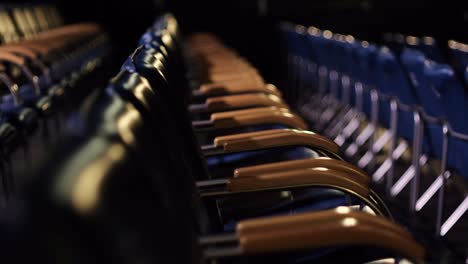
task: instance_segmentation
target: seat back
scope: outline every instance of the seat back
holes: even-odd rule
[[[428,55],[431,59],[438,62],[442,62],[445,61],[445,57],[442,51],[440,46],[434,38],[429,36],[423,36],[422,38],[421,49],[424,53]]]
[[[451,129],[459,133],[468,134],[468,126],[466,123],[466,110],[468,101],[468,97],[463,86],[458,79],[454,71],[449,65],[435,63],[434,62],[425,64],[423,73],[428,82],[431,86],[431,90],[434,90],[444,109],[447,120],[449,122]],[[468,141],[449,133],[448,167],[456,170],[464,176],[468,176],[468,166],[463,158],[468,151]],[[438,136],[442,137],[442,132]],[[452,153],[458,153],[455,155]]]
[[[383,38],[385,46],[389,47],[397,56],[399,56],[405,47],[405,42],[404,37],[402,34],[394,33],[384,33]]]
[[[422,52],[412,49],[405,49],[402,53],[401,57],[401,61],[404,68],[407,72],[409,76],[417,98],[421,105],[427,113],[432,116],[442,118],[446,116],[443,106],[436,91],[432,90],[430,85],[427,80],[424,76],[424,68],[426,63],[429,63],[426,57]]]
[[[183,134],[177,132],[178,130],[167,105],[162,99],[158,92],[153,90],[146,78],[135,72],[122,71],[114,78],[110,87],[108,88],[114,91],[126,101],[134,106],[139,112],[144,120],[146,136],[137,137],[140,139],[141,145],[145,146],[143,154],[152,153],[149,162],[153,162],[160,161],[160,169],[171,175],[161,186],[167,186],[165,191],[172,195],[171,199],[174,204],[180,203],[190,217],[195,229],[199,232],[206,232],[211,223],[209,223],[207,215],[209,212],[203,205],[199,203],[197,191],[195,185],[196,177],[206,177],[207,173],[202,175],[195,174],[195,168],[193,164],[189,163],[195,160],[188,160],[189,155],[193,155],[193,153],[187,153],[181,144]],[[200,155],[195,157],[198,158],[199,166],[205,166],[204,161]]]
[[[413,106],[417,104],[417,100],[412,87],[399,62],[390,49],[384,47],[379,50],[377,57],[377,76],[378,84],[377,86],[381,92],[387,95],[395,97],[404,104],[409,106]],[[410,111],[404,111],[400,110],[398,118],[398,135],[412,142],[414,134],[414,128],[413,113]],[[390,112],[386,112],[386,117],[390,116]]]
[[[57,240],[52,239],[54,251],[39,247],[41,254],[52,255],[60,251],[64,261],[73,263],[85,260],[90,263],[108,262],[117,263],[132,263],[137,261],[179,263],[191,263],[197,251],[195,238],[199,231],[191,209],[191,203],[198,202],[197,197],[183,188],[187,181],[174,167],[174,162],[169,155],[173,149],[169,149],[158,130],[149,129],[147,125],[155,123],[146,119],[122,91],[141,88],[139,80],[130,74],[118,78],[106,90],[95,93],[69,122],[68,133],[69,137],[54,154],[31,187],[32,214],[34,237],[49,237],[53,234],[57,236]]]
[[[137,72],[147,79],[155,95],[155,99],[165,114],[157,118],[165,118],[167,122],[163,122],[168,128],[173,127],[173,129],[168,132],[174,136],[172,142],[179,145],[183,159],[191,169],[190,172],[194,179],[200,179],[204,178],[208,175],[201,152],[200,148],[194,134],[190,119],[187,112],[186,107],[180,99],[180,92],[176,90],[179,87],[169,87],[165,77],[159,66],[157,59],[154,55],[154,50],[148,49],[141,49],[133,56],[133,60]]]
[[[54,259],[61,262],[74,263],[101,263],[105,262],[120,263],[132,263],[142,261],[150,263],[190,263],[193,256],[191,248],[194,244],[186,229],[181,231],[181,222],[176,223],[177,219],[183,220],[183,217],[173,219],[167,212],[168,208],[160,192],[154,190],[161,189],[157,179],[148,172],[138,156],[122,143],[107,137],[95,136],[90,137],[82,135],[78,138],[73,138],[63,143],[67,150],[57,151],[29,192],[31,213],[28,217],[31,221],[32,243],[36,253],[44,259]],[[160,173],[159,178],[172,176]],[[42,243],[45,237],[49,243]]]
[[[466,114],[468,99],[467,94],[462,84],[458,79],[452,67],[446,64],[439,64],[434,62],[432,63],[426,63],[424,69],[423,73],[428,82],[433,93],[439,100],[442,106],[446,116],[452,128],[461,133],[468,133],[468,125],[466,121]]]
[[[375,69],[376,71],[375,63],[376,53],[377,49],[375,45],[366,42],[362,42],[360,46],[356,50],[356,57],[358,62],[356,66],[358,68],[358,72],[356,80],[363,84],[366,90],[363,94],[363,111],[369,118],[371,114],[371,100],[370,89],[376,88]]]
[[[379,81],[379,89],[386,94],[393,96],[398,97],[401,102],[408,105],[413,105],[417,104],[417,100],[410,82],[404,72],[396,57],[390,49],[384,47],[379,50],[377,58],[377,62],[378,68],[377,77]]]
[[[468,84],[468,44],[461,43],[454,40],[450,40],[448,43],[449,50],[449,54],[451,59],[454,63],[455,68],[461,73],[462,77],[463,79],[464,77],[465,84]]]
[[[424,75],[425,64],[430,62],[421,51],[405,48],[402,53],[400,59],[403,67],[408,75],[418,101],[420,105],[428,115],[437,118],[446,118],[446,113],[438,95],[432,88],[432,87]],[[425,133],[429,139],[430,143],[429,150],[428,150],[431,155],[442,159],[442,147],[443,143],[442,136],[442,127],[441,123],[427,122],[425,126]]]
[[[426,57],[434,61],[440,62],[444,62],[444,57],[441,52],[440,48],[435,39],[429,36],[418,37],[412,36],[407,36],[406,38],[407,46],[408,48],[412,48],[417,49],[424,53]]]

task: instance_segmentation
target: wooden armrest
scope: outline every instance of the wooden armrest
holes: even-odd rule
[[[237,54],[235,52],[229,51],[215,50],[217,51],[203,52],[198,52],[197,54],[204,64],[204,66],[207,66],[207,70],[211,71],[216,68],[230,68],[240,66],[248,68],[252,68],[252,66],[247,59],[241,57]]]
[[[29,49],[38,54],[41,56],[45,56],[50,53],[50,51],[56,48],[58,46],[56,45],[49,45],[46,43],[40,42],[42,41],[31,42],[27,41],[29,42],[21,42],[17,44],[20,45],[28,49]]]
[[[308,187],[327,187],[350,191],[363,197],[368,197],[370,192],[369,186],[361,183],[349,178],[346,173],[332,169],[322,168],[314,168],[310,169],[304,169],[292,170],[240,178],[231,178],[227,185],[228,190],[232,192],[248,192],[260,190],[265,190],[281,188]]]
[[[222,60],[237,59],[242,58],[234,51],[223,48],[225,47],[220,47],[215,53],[211,54],[213,53],[204,54],[206,60],[211,61]]]
[[[216,72],[208,74],[208,77],[213,83],[227,81],[238,81],[236,80],[254,81],[260,79],[261,79],[261,77],[257,71],[253,70],[243,70],[237,72],[231,71],[227,73],[216,73]]]
[[[351,177],[368,184],[370,183],[370,176],[359,168],[349,163],[343,161],[327,158],[329,157],[322,157],[318,158],[312,158],[297,160],[278,162],[253,166],[237,168],[234,172],[233,178],[240,177],[248,177],[252,176],[265,174],[291,170],[295,169],[316,168],[328,168],[333,169],[339,171],[346,172]]]
[[[197,32],[190,36],[189,36],[188,40],[190,43],[195,42],[210,42],[219,43],[219,40],[217,36],[212,33],[206,32]]]
[[[20,45],[34,51],[42,56],[46,56],[52,52],[54,50],[60,49],[64,47],[67,43],[72,42],[74,38],[71,37],[66,39],[65,38],[57,37],[53,37],[55,38],[45,39],[39,39],[37,40],[18,43]]]
[[[214,63],[217,58],[227,58],[228,56],[235,59],[239,58],[238,54],[235,52],[231,50],[226,50],[223,46],[223,48],[213,46],[211,49],[202,49],[192,48],[192,52],[193,52],[199,56],[202,57],[205,62]]]
[[[285,108],[272,106],[270,107],[260,107],[250,108],[238,110],[227,111],[223,112],[218,112],[211,115],[216,115],[222,117],[228,117],[238,115],[247,115],[260,113],[271,112],[278,111],[276,112],[281,112],[292,113],[289,108]]]
[[[304,213],[274,217],[265,217],[242,221],[236,225],[236,233],[240,236],[247,234],[251,235],[256,233],[258,234],[266,232],[273,232],[285,226],[308,225],[316,225],[320,223],[325,223],[340,215],[344,215],[349,216],[355,212],[359,212],[345,206],[340,206],[334,209],[325,210],[314,212]],[[402,228],[395,228],[397,225],[390,221],[371,221],[375,218],[369,217],[371,218],[364,217],[358,216],[363,222],[369,223],[369,219],[371,219],[370,223],[377,225],[384,229],[392,229],[401,236],[412,240],[412,235],[406,230]]]
[[[91,23],[81,23],[77,24],[74,24],[60,27],[45,31],[41,32],[32,39],[28,41],[32,41],[39,40],[46,38],[51,38],[60,36],[79,35],[85,35],[97,33],[102,30],[99,25]]]
[[[239,63],[242,64],[246,63],[246,61],[238,56],[234,54],[218,53],[217,56],[212,56],[214,55],[204,57],[205,62],[212,67],[228,68],[234,66],[238,65]]]
[[[248,62],[244,60],[238,59],[232,59],[230,60],[223,60],[218,62],[216,61],[210,61],[208,67],[207,66],[206,71],[208,75],[219,74],[223,74],[227,75],[234,74],[238,74],[244,72],[251,72],[257,74],[258,74],[258,70],[254,67]]]
[[[225,46],[219,41],[216,39],[208,39],[192,38],[188,40],[189,46],[192,50],[194,50],[209,51],[214,49],[226,51],[231,50]]]
[[[22,55],[30,59],[37,59],[38,55],[34,50],[24,46],[18,45],[2,45],[4,46],[0,46],[0,50],[12,53],[17,53]]]
[[[214,127],[219,129],[246,126],[268,124],[275,124],[282,125],[286,126],[290,128],[301,129],[307,129],[306,123],[299,117],[289,112],[283,111],[278,111],[260,112],[249,114],[242,114],[232,113],[238,111],[234,111],[230,112],[216,113],[211,115],[211,121]]]
[[[263,83],[264,83],[264,81],[261,77],[261,76],[257,74],[245,73],[234,73],[230,72],[232,73],[215,76],[209,77],[208,76],[209,80],[213,83],[226,82],[255,82],[259,81]]]
[[[289,129],[274,129],[263,131],[216,137],[213,144],[217,147],[222,147],[226,153],[255,150],[279,147],[294,146],[306,146],[311,148],[315,148],[338,155],[339,151],[339,146],[332,141],[324,137],[309,131]]]
[[[225,136],[221,136],[217,138],[225,137],[229,137],[229,140],[244,140],[247,138],[254,136],[272,135],[275,134],[286,134],[290,133],[288,129],[274,129],[270,130],[266,130],[258,131],[243,133],[236,134]],[[222,140],[223,139],[220,139],[220,143]]]
[[[85,23],[81,24],[77,24],[58,28],[42,32],[31,39],[17,43],[13,46],[19,46],[31,50],[37,54],[44,56],[48,54],[53,50],[62,47],[68,43],[84,36],[93,34],[97,33],[101,30],[99,26],[95,24],[89,23]]]
[[[238,224],[237,228],[244,231],[239,231],[239,240],[242,251],[247,254],[254,254],[309,249],[338,246],[363,245],[376,246],[393,251],[405,257],[420,261],[424,258],[425,249],[419,244],[401,227],[383,218],[357,211],[349,211],[345,213],[338,213],[332,209],[330,214],[325,216],[321,215],[316,219],[317,212],[305,213],[300,215],[271,217],[263,219],[258,219],[243,221]]]
[[[227,94],[254,93],[261,93],[272,94],[277,96],[281,96],[281,92],[275,86],[271,84],[266,84],[262,82],[264,81],[254,80],[250,81],[246,80],[240,81],[235,81],[220,83],[221,82],[205,84],[201,85],[198,91],[200,95],[207,96],[211,96]]]
[[[249,64],[249,63],[237,60],[227,63],[229,64],[224,63],[220,65],[214,64],[209,64],[211,65],[207,68],[207,72],[210,74],[219,74],[236,73],[240,73],[251,68],[253,67]]]
[[[208,62],[207,66],[206,71],[209,76],[211,75],[218,74],[238,74],[250,69],[253,67],[248,63],[243,61],[237,60],[232,60],[228,62],[227,61],[217,62]]]
[[[251,107],[272,106],[283,108],[288,108],[287,104],[279,97],[275,95],[270,94],[256,93],[246,94],[233,95],[225,96],[213,97],[206,99],[206,111],[212,112],[216,112],[225,111],[230,109],[245,108]]]
[[[219,52],[225,53],[229,52],[234,53],[234,51],[233,51],[228,48],[227,48],[222,44],[216,41],[195,40],[194,41],[190,41],[189,46],[191,51],[205,54],[209,54],[213,53],[215,54]]]
[[[12,63],[19,66],[24,66],[25,64],[25,58],[20,56],[17,56],[11,53],[0,49],[0,61],[2,61]]]

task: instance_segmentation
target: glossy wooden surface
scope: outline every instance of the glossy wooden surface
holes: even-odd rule
[[[292,169],[313,168],[318,168],[323,167],[345,172],[351,177],[359,180],[365,182],[370,183],[370,176],[365,172],[359,168],[347,162],[342,161],[324,157],[319,158],[312,158],[279,162],[239,168],[235,170],[233,177],[249,177],[251,176],[290,170]]]
[[[233,152],[255,150],[279,147],[296,146],[306,146],[314,149],[315,148],[339,155],[339,149],[338,145],[329,139],[309,131],[289,129],[274,129],[257,132],[246,133],[235,135],[216,137],[214,141],[215,146],[223,148],[226,153]]]
[[[403,256],[419,260],[423,258],[425,254],[424,248],[411,237],[403,228],[388,221],[383,218],[371,215],[366,213],[354,211],[350,211],[346,213],[332,213],[328,216],[320,215],[316,218],[316,213],[308,213],[297,216],[289,216],[271,217],[268,219],[260,219],[244,221],[238,224],[239,234],[240,246],[246,254],[253,254],[303,249],[309,249],[338,246],[365,245],[383,248],[397,253]]]
[[[339,187],[343,189],[349,190],[364,197],[369,197],[369,188],[368,184],[349,178],[345,172],[323,168],[308,168],[306,169],[301,169],[278,172],[239,178],[233,178],[229,180],[228,187],[229,191],[238,192],[272,189],[280,187],[285,188],[307,186]]]
[[[285,126],[290,128],[301,129],[307,129],[306,123],[298,116],[289,112],[281,111],[267,111],[263,112],[260,112],[248,114],[233,114],[229,115],[223,113],[220,115],[215,114],[211,115],[211,120],[215,128],[229,128],[233,127],[246,126],[268,124],[280,125]]]
[[[223,96],[207,98],[206,102],[207,110],[212,111],[217,111],[233,109],[240,108],[253,107],[266,106],[287,107],[286,103],[279,97],[274,95],[268,95],[261,93],[255,93],[251,94],[246,94]]]

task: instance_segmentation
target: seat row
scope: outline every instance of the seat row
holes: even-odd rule
[[[468,150],[466,119],[468,96],[466,92],[468,66],[466,59],[468,52],[465,44],[453,40],[449,41],[450,64],[445,60],[432,37],[420,38],[390,34],[386,36],[387,46],[381,46],[357,39],[350,35],[335,34],[328,30],[283,23],[279,30],[284,41],[289,67],[289,83],[298,88],[291,91],[289,95],[303,114],[313,123],[316,130],[333,139],[343,150],[348,159],[353,160],[360,167],[370,172],[376,182],[384,182],[385,189],[389,197],[396,197],[409,188],[409,208],[414,212],[421,211],[438,192],[438,200],[433,216],[437,235],[445,236],[468,209],[468,199],[464,192],[455,194],[459,202],[446,216],[445,188],[454,175],[468,177],[468,170],[464,153]],[[462,189],[466,186],[463,180],[456,185]],[[423,173],[425,168],[430,168],[433,172]],[[432,180],[431,175],[435,176],[432,183],[421,184]]]
[[[390,48],[397,56],[400,56],[402,52],[405,48],[413,49],[421,51],[427,58],[435,62],[448,64],[453,67],[456,72],[462,76],[459,77],[467,83],[468,83],[468,72],[467,68],[468,64],[468,44],[467,44],[451,39],[445,48],[440,46],[434,38],[427,36],[422,37],[410,36],[399,34],[386,33],[384,36],[384,44]]]
[[[65,113],[70,110],[72,104],[83,91],[77,91],[72,88],[98,67],[109,52],[109,43],[107,35],[100,26],[89,23],[83,23],[56,27],[36,33],[30,37],[0,46],[0,126],[1,172],[2,186],[0,190],[1,204],[5,203],[28,176],[23,174],[41,159],[47,149],[57,137],[63,124]]]
[[[307,124],[291,110],[276,87],[265,82],[256,68],[210,33],[196,33],[183,42],[175,18],[168,14],[159,18],[140,40],[140,45],[128,59],[106,89],[95,92],[69,123],[67,136],[26,194],[23,215],[27,216],[25,221],[15,221],[25,226],[1,230],[28,230],[22,234],[41,257],[14,255],[16,243],[8,243],[14,258],[42,262],[52,258],[71,263],[139,263],[143,262],[186,263],[291,263],[334,263],[341,262],[360,263],[388,258],[395,262],[405,259],[414,263],[424,262],[425,250],[405,228],[395,223],[386,205],[369,187],[370,177],[360,169],[342,160],[336,144],[324,137],[307,130]]]
[[[2,26],[0,29],[0,44],[4,44],[18,41],[22,39],[28,39],[32,38],[40,32],[55,28],[63,25],[64,23],[60,13],[54,6],[49,5],[27,4],[18,5],[8,4],[0,4],[0,23]]]

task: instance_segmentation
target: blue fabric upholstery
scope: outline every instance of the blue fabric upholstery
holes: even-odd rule
[[[427,60],[425,56],[420,52],[413,50],[407,49],[403,51],[401,59],[403,64],[410,74],[419,100],[424,109],[429,115],[439,118],[446,119],[455,131],[466,134],[468,133],[468,126],[464,118],[466,111],[466,105],[468,102],[468,98],[454,71],[450,66]],[[468,165],[464,162],[463,157],[468,154],[468,143],[458,139],[453,138],[449,138],[449,151],[448,162],[449,168],[455,169],[464,175],[468,175]],[[442,125],[439,123],[426,123],[426,129],[430,139],[431,147],[431,154],[440,159],[442,158],[443,135],[442,130]]]
[[[423,37],[420,41],[419,45],[416,47],[421,51],[430,59],[437,62],[442,62],[444,61],[444,57],[442,54],[438,44],[437,43],[433,38],[429,37]]]
[[[293,200],[286,200],[282,202],[277,202],[269,207],[267,208],[260,208],[255,212],[260,216],[271,216],[289,214],[294,214],[332,209],[341,206],[348,206],[349,202],[346,198],[345,194],[339,191],[325,188],[308,188],[299,193],[293,192]],[[240,219],[230,219],[225,222],[224,227],[224,231],[235,231],[235,226]]]
[[[467,66],[465,71],[464,74],[465,84],[468,85],[468,66]]]
[[[342,59],[343,60],[342,64],[343,64],[342,68],[343,73],[349,77],[350,84],[349,97],[349,102],[351,105],[356,106],[356,95],[354,87],[356,81],[360,81],[357,79],[358,71],[356,66],[357,62],[356,51],[360,46],[358,42],[353,41],[351,42],[343,42],[342,47],[344,51],[344,55]]]
[[[314,158],[319,157],[318,153],[306,147],[285,147],[281,148],[278,148],[245,152],[220,155],[213,157],[208,157],[207,162],[211,177],[214,178],[224,177],[232,175],[235,169],[240,167],[257,165],[275,162],[308,158]]]
[[[212,168],[225,166],[229,163],[236,163],[253,162],[256,160],[257,162],[266,163],[265,159],[273,161],[284,160],[290,160],[306,158],[315,157],[319,156],[316,152],[304,147],[294,147],[281,150],[276,149],[262,150],[246,152],[237,153],[222,155],[214,157],[208,157],[207,160],[208,165]]]
[[[305,41],[306,40],[306,36],[305,32],[300,32],[293,27],[292,26],[284,25],[281,29],[284,36],[284,40],[288,50],[290,52],[297,56],[305,58],[307,56],[308,52],[308,48]]]
[[[363,45],[359,46],[356,50],[356,55],[359,63],[355,66],[360,69],[358,71],[357,80],[361,82],[366,87],[370,89],[376,87],[377,83],[375,76],[377,75],[375,73],[376,67],[375,67],[377,47],[371,44],[369,45]],[[371,113],[371,97],[369,92],[363,92],[363,111],[369,118]]]
[[[456,131],[464,134],[468,134],[468,125],[466,121],[466,114],[468,99],[468,97],[463,87],[457,78],[454,71],[450,66],[444,64],[430,63],[426,63],[424,70],[424,74],[435,93],[440,100],[445,112],[445,115],[449,122],[451,127]],[[464,176],[468,177],[468,165],[465,158],[468,154],[468,142],[452,137],[449,138],[448,164],[449,168],[458,170]]]
[[[418,103],[412,87],[409,81],[397,59],[391,51],[387,48],[381,48],[377,56],[378,68],[377,74],[378,80],[378,88],[385,94],[396,97],[403,103],[410,106],[415,105]],[[414,133],[414,124],[413,113],[411,112],[400,111],[398,118],[398,135],[410,141],[410,143],[413,139]],[[384,114],[390,115],[389,109]]]
[[[468,133],[468,124],[466,121],[466,114],[468,99],[468,97],[462,85],[457,78],[454,71],[449,65],[433,63],[425,63],[424,74],[432,88],[433,93],[440,101],[444,111],[443,116],[446,116],[454,130],[464,133]]]
[[[458,44],[454,46],[450,45],[449,46],[451,58],[455,62],[455,66],[464,78],[465,85],[468,85],[468,44],[458,43]],[[457,46],[463,45],[464,48],[459,47]]]
[[[404,69],[406,70],[419,103],[427,114],[434,117],[445,117],[443,106],[437,96],[434,94],[428,81],[424,76],[424,66],[428,61],[424,54],[418,50],[410,49],[404,49],[400,59]],[[442,139],[441,135],[442,127],[438,124],[425,124],[425,133],[429,139],[430,145],[427,150],[431,154],[436,157],[441,158],[442,146]]]

